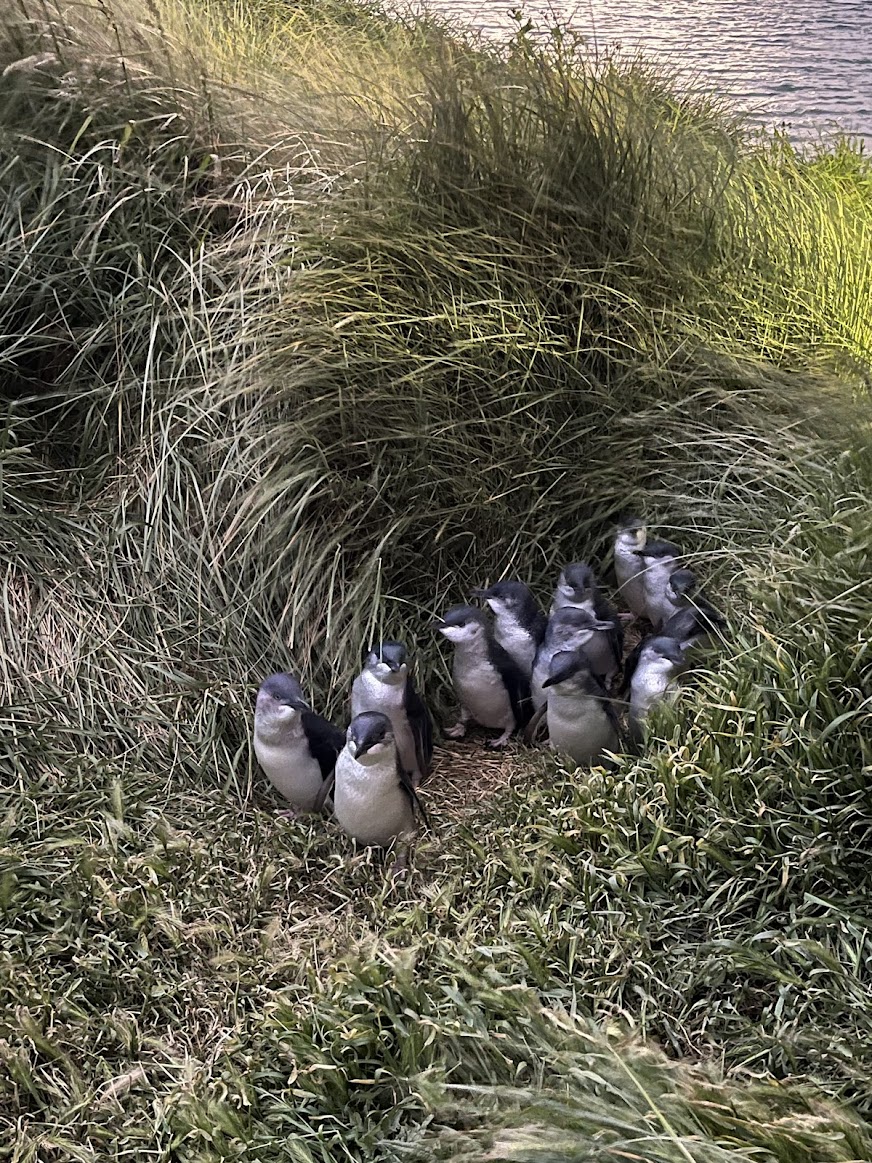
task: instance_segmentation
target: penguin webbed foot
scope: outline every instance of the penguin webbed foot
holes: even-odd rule
[[[407,846],[403,846],[398,852],[396,858],[391,867],[389,872],[389,876],[392,881],[404,881],[409,872],[409,852]]]
[[[487,740],[486,745],[489,749],[497,750],[504,749],[509,743],[511,735],[515,728],[514,722],[510,727],[506,728],[502,734],[498,738]]]
[[[454,739],[460,739],[464,737],[466,733],[466,723],[462,720],[449,727],[444,727],[444,734],[448,737]]]

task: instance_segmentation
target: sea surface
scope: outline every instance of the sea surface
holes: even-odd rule
[[[623,52],[640,51],[731,99],[757,123],[784,126],[793,140],[806,141],[841,130],[862,139],[865,150],[872,150],[872,0],[636,0],[532,1],[523,5],[506,0],[426,0],[422,6],[470,24],[494,36],[504,37],[516,27],[509,14],[518,7],[544,29],[559,21],[585,37],[594,52],[620,45]]]

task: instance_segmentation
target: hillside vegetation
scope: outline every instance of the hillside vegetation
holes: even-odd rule
[[[498,50],[424,20],[392,21],[363,4],[156,0],[18,0],[0,15],[0,444],[2,609],[0,787],[0,1160],[62,1160],[623,1159],[826,1163],[871,1158],[870,698],[872,170],[845,142],[808,157],[779,138],[752,138],[730,111],[637,61],[586,62],[568,35],[524,32]],[[508,571],[547,594],[563,561],[586,558],[606,567],[613,517],[631,507],[682,544],[730,621],[730,643],[657,720],[647,754],[589,774],[520,749],[498,760],[472,745],[443,750],[428,798],[440,833],[419,844],[408,884],[387,883],[378,854],[355,855],[332,822],[288,822],[253,762],[248,739],[252,693],[266,672],[293,667],[319,707],[340,722],[362,644],[382,632],[416,645],[420,681],[440,714],[450,705],[446,666],[427,627],[434,613]]]

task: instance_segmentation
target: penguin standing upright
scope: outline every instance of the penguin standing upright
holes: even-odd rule
[[[579,763],[591,762],[601,758],[604,751],[617,751],[619,747],[619,734],[617,720],[606,691],[592,671],[589,660],[582,649],[557,652],[550,660],[548,672],[543,684],[547,700],[547,719],[550,746],[555,750],[563,752]]]
[[[624,675],[624,692],[629,691],[629,722],[631,739],[636,745],[641,742],[643,735],[643,723],[653,706],[675,690],[678,676],[688,667],[682,646],[676,639],[662,635],[656,635],[643,640],[627,660]]]
[[[413,785],[418,786],[430,772],[433,749],[433,726],[429,711],[417,693],[410,672],[406,647],[399,642],[382,642],[368,651],[363,670],[353,682],[351,696],[351,715],[355,717],[366,711],[380,711],[390,718],[401,763],[405,771],[410,773]]]
[[[384,847],[398,840],[401,848],[395,871],[405,867],[407,846],[416,831],[416,809],[429,826],[426,814],[401,763],[390,718],[379,712],[364,712],[354,718],[348,728],[345,743],[335,763],[334,815],[344,831],[362,845]]]
[[[524,725],[529,717],[529,682],[502,646],[494,640],[484,612],[472,606],[457,606],[448,610],[434,626],[455,646],[452,670],[454,685],[460,706],[459,720],[454,726],[444,729],[447,736],[460,739],[466,732],[466,724],[471,720],[485,727],[501,730],[500,737],[488,742],[488,746],[497,748],[505,746],[514,730]]]
[[[311,710],[298,681],[293,675],[283,672],[268,677],[260,686],[256,701],[253,742],[255,754],[263,770],[273,785],[300,813],[318,810],[323,800],[324,788],[333,771],[337,756],[343,745],[342,732]]]
[[[588,610],[569,606],[557,610],[549,619],[544,639],[537,653],[532,673],[531,690],[534,707],[538,710],[544,706],[546,701],[544,686],[553,656],[562,651],[570,651],[580,647],[585,650],[597,632],[608,633],[613,629],[610,623],[600,622]]]
[[[701,641],[724,630],[726,626],[726,620],[698,590],[698,579],[692,571],[685,569],[677,569],[668,578],[662,610],[663,620],[660,633],[679,640],[687,644],[692,640]]]
[[[662,615],[666,602],[666,590],[670,574],[680,567],[680,549],[673,543],[663,540],[647,541],[642,548],[635,551],[637,559],[641,563],[645,601],[644,613],[657,631],[662,622]]]
[[[616,533],[614,545],[614,565],[619,594],[630,610],[638,616],[644,616],[646,603],[644,585],[643,568],[637,553],[644,547],[647,537],[647,529],[644,521],[635,517],[628,517],[619,523]]]
[[[593,569],[583,561],[565,566],[561,572],[552,602],[551,611],[552,616],[560,609],[574,608],[588,611],[604,628],[597,629],[584,646],[585,652],[591,661],[593,672],[601,676],[605,686],[609,685],[620,667],[623,654],[623,627],[618,614],[600,590]]]
[[[547,620],[530,589],[523,582],[507,580],[496,583],[485,589],[477,589],[472,592],[472,597],[485,601],[494,615],[494,638],[505,650],[529,681],[536,652],[544,636]]]

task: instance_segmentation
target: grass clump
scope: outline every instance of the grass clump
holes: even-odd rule
[[[760,145],[710,99],[674,97],[668,81],[644,64],[587,66],[565,38],[543,46],[522,32],[504,51],[459,39],[430,20],[402,23],[351,5],[166,6],[116,2],[63,10],[25,0],[3,18],[0,54],[2,402],[3,723],[0,1158],[153,1159],[582,1158],[586,1150],[656,1159],[848,1160],[868,1157],[868,680],[870,455],[866,417],[850,397],[869,369],[869,207],[866,162],[847,151],[803,159],[781,141]],[[445,667],[421,627],[432,612],[508,570],[547,590],[563,560],[605,557],[613,515],[636,506],[685,544],[730,616],[732,644],[658,721],[648,755],[587,776],[541,756],[483,760],[474,748],[443,749],[431,788],[441,837],[420,845],[409,889],[386,885],[376,856],[354,856],[332,824],[282,822],[248,751],[250,694],[265,673],[291,665],[337,719],[364,642],[383,631],[417,644],[428,698],[443,705]]]

